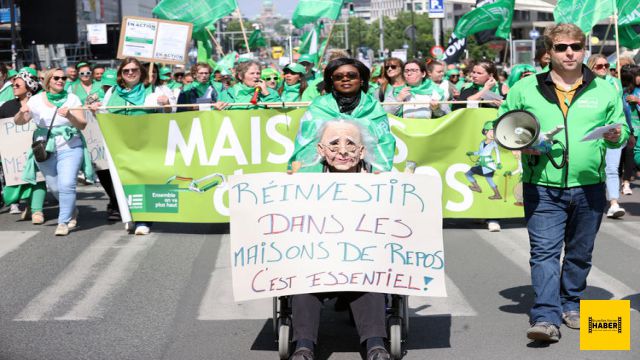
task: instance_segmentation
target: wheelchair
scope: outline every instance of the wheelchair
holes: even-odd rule
[[[404,295],[386,295],[385,308],[389,350],[392,359],[398,360],[402,358],[404,354],[403,345],[407,340],[409,332],[409,319],[408,296]],[[285,360],[289,358],[292,349],[293,339],[291,296],[281,296],[273,298],[273,311],[272,324],[275,336],[275,340],[278,345],[278,355],[281,360]]]

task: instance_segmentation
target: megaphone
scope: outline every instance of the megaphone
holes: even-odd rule
[[[496,120],[494,131],[494,137],[496,141],[500,146],[509,150],[521,150],[527,148],[536,150],[544,154],[549,153],[554,142],[553,137],[558,133],[564,129],[564,126],[560,125],[548,132],[541,134],[540,124],[536,117],[530,112],[523,110],[513,110],[504,114]]]

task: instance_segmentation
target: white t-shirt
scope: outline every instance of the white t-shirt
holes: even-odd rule
[[[46,94],[45,91],[33,96],[28,100],[27,104],[32,116],[32,121],[39,127],[48,129],[57,108],[50,104],[45,100]],[[79,136],[74,136],[67,141],[61,136],[55,136],[56,146],[58,150],[73,147],[81,146],[82,142]],[[65,102],[61,107],[69,108],[82,106],[80,99],[75,94],[69,93]],[[74,126],[69,119],[56,113],[53,126]]]

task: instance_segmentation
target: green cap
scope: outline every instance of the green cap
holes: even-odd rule
[[[445,76],[458,75],[460,74],[460,71],[457,69],[450,69],[445,72]]]
[[[315,56],[314,55],[306,54],[302,54],[298,59],[298,63],[309,62],[307,63],[315,64],[316,62]]]
[[[116,86],[117,84],[117,70],[113,69],[106,69],[102,76],[101,81],[102,86]]]
[[[30,74],[35,77],[37,77],[37,71],[34,69],[30,67],[23,67],[17,72],[26,72]]]
[[[90,66],[90,64],[86,62],[80,62],[76,64],[75,68],[78,69],[84,66]]]
[[[486,121],[483,126],[483,130],[493,130],[494,126],[494,121]]]
[[[302,74],[302,75],[306,74],[306,68],[302,65],[298,63],[290,63],[283,69],[289,70],[294,73]]]
[[[172,74],[171,68],[167,67],[163,67],[159,69],[159,79],[162,80],[170,80],[171,78],[171,72]]]
[[[16,76],[18,73],[17,71],[13,69],[9,69],[7,73],[7,79],[10,79]]]

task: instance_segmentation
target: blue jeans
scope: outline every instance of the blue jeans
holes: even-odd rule
[[[624,144],[622,147],[615,149],[606,149],[605,161],[606,163],[605,169],[606,175],[606,181],[607,195],[609,200],[615,200],[619,199],[620,189],[620,182],[619,167],[621,159],[622,152],[625,146]]]
[[[530,314],[531,323],[546,321],[560,327],[562,320],[562,312],[578,310],[580,298],[586,287],[586,279],[591,267],[592,253],[596,235],[599,229],[606,203],[604,183],[566,189],[544,187],[523,183],[524,207],[531,248],[530,254],[531,278],[535,299]],[[563,263],[559,264],[563,245],[565,253]]]
[[[38,167],[45,177],[46,183],[52,193],[59,200],[59,212],[58,223],[68,223],[72,218],[76,205],[76,186],[78,173],[83,161],[83,146],[76,147],[65,149],[52,153],[46,161],[37,163]]]

